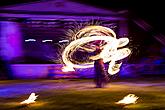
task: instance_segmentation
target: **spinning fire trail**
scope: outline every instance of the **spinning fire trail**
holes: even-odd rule
[[[120,60],[128,56],[131,52],[129,48],[121,48],[129,43],[129,39],[127,38],[121,38],[117,39],[116,36],[115,32],[111,29],[106,27],[100,26],[87,26],[79,31],[73,36],[75,40],[70,43],[64,50],[62,55],[62,59],[66,66],[65,66],[61,69],[66,72],[67,71],[74,71],[74,68],[88,68],[93,67],[93,60],[100,59],[98,58],[103,58],[104,63],[105,63],[109,62],[108,73],[112,75],[113,75],[120,71],[120,67],[122,63],[116,63],[116,61]],[[94,52],[96,48],[96,44],[98,44],[101,46],[102,50],[98,55],[93,56],[85,55],[89,57],[83,63],[78,61],[78,60],[73,57],[75,53],[75,52],[80,51],[87,53]]]

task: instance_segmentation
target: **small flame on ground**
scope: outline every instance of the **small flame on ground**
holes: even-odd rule
[[[39,95],[35,95],[35,93],[31,93],[28,99],[25,100],[20,103],[21,104],[29,104],[34,103],[38,96]]]
[[[129,94],[126,96],[121,100],[115,103],[118,104],[122,104],[126,105],[127,104],[135,104],[136,102],[139,97],[138,97],[133,94]]]

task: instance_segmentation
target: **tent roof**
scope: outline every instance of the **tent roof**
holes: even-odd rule
[[[47,0],[45,1],[35,2],[19,4],[20,5],[14,5],[2,7],[0,9],[1,10],[0,13],[1,17],[33,17],[31,18],[38,17],[45,17],[50,18],[57,17],[57,18],[65,15],[66,16],[80,16],[83,18],[84,16],[93,17],[110,17],[110,19],[124,19],[123,14],[118,13],[110,10],[107,10],[91,6],[84,4],[79,3],[74,1],[66,0]]]

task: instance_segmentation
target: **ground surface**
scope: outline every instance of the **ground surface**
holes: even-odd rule
[[[122,80],[116,80],[112,81],[108,84],[107,84],[105,88],[95,88],[95,85],[92,80],[82,79],[71,80],[67,79],[63,80],[12,80],[4,80],[0,81],[0,110],[165,110],[165,79],[160,79],[150,78],[149,80],[144,79],[140,79]],[[118,105],[114,103],[118,101],[128,94],[134,94],[139,97],[136,104],[125,105]],[[32,105],[24,106],[20,105],[20,102],[28,98],[31,92],[35,92],[39,96],[35,103],[31,104]]]

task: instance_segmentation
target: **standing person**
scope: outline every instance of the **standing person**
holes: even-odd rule
[[[94,71],[95,73],[94,77],[94,81],[96,85],[97,88],[101,88],[104,87],[105,83],[108,81],[107,78],[108,77],[106,72],[105,69],[104,63],[102,58],[98,58],[100,59],[96,59],[94,62]],[[101,48],[98,46],[96,46],[95,54],[99,54],[101,52]]]

